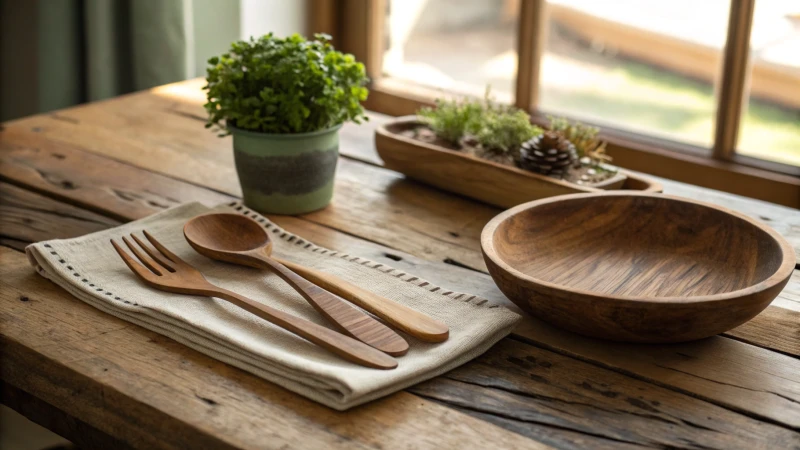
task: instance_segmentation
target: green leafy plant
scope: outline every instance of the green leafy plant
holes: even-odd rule
[[[330,36],[318,34],[310,41],[297,34],[286,38],[279,38],[270,33],[260,38],[232,43],[229,51],[208,61],[206,90],[208,102],[204,106],[208,114],[207,128],[214,127],[222,131],[220,137],[230,133],[229,126],[264,133],[306,133],[324,129],[349,121],[358,123],[367,119],[360,102],[366,99],[368,94],[365,67],[351,55],[336,51],[330,43]]]
[[[532,138],[543,133],[542,129],[530,123],[529,116],[525,111],[512,107],[503,107],[491,106],[486,109],[480,122],[480,126],[475,136],[477,140],[485,150],[501,153],[509,153],[516,157],[522,144]]]
[[[479,127],[484,107],[481,102],[474,100],[456,100],[436,99],[436,108],[425,107],[418,111],[417,115],[437,136],[454,146],[458,146],[462,138],[469,134],[473,134]]]

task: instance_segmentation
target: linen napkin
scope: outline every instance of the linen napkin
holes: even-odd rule
[[[191,202],[116,228],[68,240],[54,240],[28,245],[26,253],[39,274],[51,280],[79,299],[103,311],[171,338],[205,354],[254,374],[337,410],[343,410],[373,400],[448,371],[476,357],[509,333],[520,317],[516,313],[470,294],[452,292],[433,285],[416,276],[356,256],[328,250],[283,230],[265,218],[237,203],[210,208]],[[398,358],[399,367],[389,371],[367,368],[351,363],[287,331],[220,299],[168,293],[148,287],[128,269],[108,241],[145,229],[176,254],[203,273],[209,281],[278,309],[330,328],[330,324],[285,282],[271,272],[214,261],[195,252],[184,239],[181,229],[188,219],[209,212],[241,213],[256,220],[271,234],[274,255],[310,267],[331,273],[370,291],[418,310],[446,323],[450,328],[450,338],[443,343],[431,344],[403,335],[410,343],[409,353]]]

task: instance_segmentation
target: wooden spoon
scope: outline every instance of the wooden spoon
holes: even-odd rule
[[[262,226],[250,218],[237,214],[210,214],[193,218],[184,226],[184,235],[191,246],[200,253],[211,258],[260,268],[271,267],[276,264],[285,270],[287,267],[309,281],[328,291],[340,296],[374,314],[393,326],[425,342],[443,342],[449,337],[449,330],[447,325],[415,310],[365,290],[333,275],[299,265],[270,255],[272,246],[268,233]]]
[[[270,257],[272,245],[268,235],[258,224],[243,216],[232,214],[199,216],[187,222],[184,228],[184,234],[187,240],[196,251],[210,258],[259,268],[269,268],[298,292],[321,314],[333,323],[345,333],[373,347],[391,355],[404,355],[409,349],[408,343],[395,332],[380,322],[327,291],[302,278],[279,262]]]

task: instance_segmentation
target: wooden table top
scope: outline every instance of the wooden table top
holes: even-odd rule
[[[190,349],[167,338],[98,311],[33,273],[21,251],[29,242],[72,237],[115,226],[190,200],[213,205],[240,196],[229,138],[221,139],[204,129],[202,81],[192,80],[114,99],[4,123],[0,138],[0,373],[2,402],[85,448],[417,448],[421,447],[466,448],[800,448],[800,276],[796,273],[780,297],[757,318],[721,336],[679,345],[631,345],[602,342],[561,331],[527,316],[513,334],[475,360],[440,377],[347,412],[337,412]],[[373,114],[370,124],[343,127],[334,203],[324,210],[298,217],[272,217],[278,225],[321,245],[392,265],[451,289],[473,293],[516,309],[498,290],[486,272],[479,248],[480,229],[500,210],[413,182],[382,167],[373,147],[374,127],[389,118]],[[759,218],[779,230],[800,252],[800,211],[661,179],[668,193],[709,201]]]

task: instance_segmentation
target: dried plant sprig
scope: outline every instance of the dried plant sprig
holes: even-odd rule
[[[587,151],[586,155],[591,159],[600,163],[609,163],[612,161],[612,157],[605,152],[607,143],[605,141],[601,141],[599,145],[592,149]]]
[[[557,132],[574,144],[578,153],[579,158],[588,157],[594,165],[611,162],[612,158],[605,152],[606,146],[606,142],[599,139],[599,128],[583,124],[579,122],[571,122],[567,119],[563,117],[559,117],[547,116],[550,123],[550,129]]]

